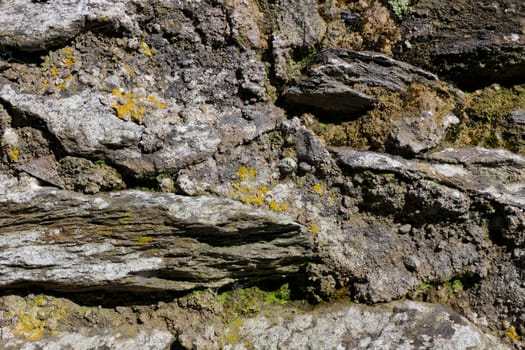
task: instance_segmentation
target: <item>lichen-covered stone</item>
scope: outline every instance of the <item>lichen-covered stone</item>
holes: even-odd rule
[[[464,318],[448,308],[436,305],[406,301],[389,304],[379,307],[337,304],[327,307],[321,307],[309,312],[299,312],[287,313],[276,310],[269,314],[249,319],[243,319],[226,329],[226,337],[235,340],[223,349],[241,350],[250,348],[279,349],[284,346],[288,349],[304,349],[308,347],[322,349],[389,349],[393,348],[407,350],[422,348],[428,349],[453,350],[470,348],[482,350],[503,350],[509,348],[491,335],[485,334]]]

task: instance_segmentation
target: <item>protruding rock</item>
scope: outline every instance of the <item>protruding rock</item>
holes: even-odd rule
[[[260,349],[272,348],[276,344],[287,344],[286,349],[303,349],[307,348],[324,349],[395,349],[406,350],[420,348],[435,350],[455,350],[471,348],[481,350],[507,350],[511,349],[493,336],[486,334],[466,319],[450,309],[437,305],[406,301],[373,307],[358,305],[346,305],[342,304],[318,308],[309,312],[282,313],[278,310],[233,324],[226,331],[226,339],[236,339],[224,348],[228,350],[235,349],[247,349],[243,344],[251,344],[252,347]],[[227,336],[235,333],[235,338]]]
[[[463,0],[448,2],[436,0],[425,0],[412,3],[410,15],[402,22],[403,38],[398,48],[397,57],[444,76],[463,87],[471,89],[487,86],[495,82],[509,84],[522,82],[525,71],[525,38],[524,29],[525,5],[522,1],[482,2]]]
[[[287,103],[305,106],[327,113],[336,114],[340,117],[358,113],[370,109],[380,101],[380,97],[374,93],[372,88],[383,88],[391,92],[404,92],[412,82],[423,82],[428,83],[437,81],[437,77],[432,74],[414,66],[398,61],[379,53],[361,52],[339,49],[327,49],[316,56],[307,67],[306,73],[299,78],[297,82],[290,84],[285,95]]]
[[[251,207],[235,201],[204,196],[195,198],[141,191],[126,191],[86,196],[74,192],[30,187],[23,190],[8,181],[4,181],[0,191],[0,203],[3,209],[0,214],[0,238],[2,274],[0,278],[0,285],[14,287],[30,283],[41,283],[51,288],[72,290],[93,289],[117,289],[125,287],[128,291],[171,290],[185,291],[203,287],[219,287],[236,281],[270,279],[276,274],[280,276],[296,274],[304,263],[313,257],[308,237],[302,233],[302,227],[284,216]]]
[[[0,43],[0,47],[11,47],[24,51],[43,51],[67,42],[83,31],[100,25],[112,26],[116,29],[121,26],[131,30],[135,25],[132,19],[127,13],[128,1],[100,1],[94,2],[86,0],[72,1],[49,1],[12,0],[0,2]]]
[[[19,166],[18,169],[24,171],[38,179],[62,189],[66,188],[63,179],[59,175],[58,170],[59,164],[53,156],[47,156],[45,157],[39,158]]]

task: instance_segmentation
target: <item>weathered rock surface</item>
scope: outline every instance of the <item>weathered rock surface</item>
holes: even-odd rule
[[[105,348],[122,350],[129,349],[162,350],[169,350],[173,341],[173,336],[169,331],[145,330],[140,330],[137,335],[121,334],[113,334],[102,331],[97,334],[91,330],[87,329],[79,329],[74,333],[59,333],[46,338],[30,342],[14,338],[8,333],[3,333],[0,341],[0,345],[3,349],[10,350],[52,349],[69,349],[88,350]]]
[[[66,42],[82,32],[98,27],[111,26],[116,30],[120,27],[130,30],[136,25],[126,11],[134,1],[62,1],[55,0],[47,1],[17,0],[0,3],[0,29],[0,47],[6,47],[24,51],[42,51]]]
[[[26,348],[80,346],[156,348],[170,348],[217,349],[230,342],[230,347],[289,348],[504,348],[484,334],[494,334],[516,349],[523,347],[525,296],[522,272],[525,265],[525,159],[509,151],[467,147],[474,144],[522,152],[524,87],[495,85],[468,95],[436,78],[435,72],[463,84],[476,73],[482,79],[511,83],[522,79],[521,3],[502,0],[492,7],[466,0],[452,4],[421,0],[406,8],[394,1],[237,0],[221,1],[0,1],[0,290],[0,347]],[[308,311],[293,309],[305,300],[316,303],[336,298],[377,305],[371,307],[337,304]],[[394,302],[404,298],[450,305],[480,329],[436,305]],[[405,37],[395,59],[389,56],[403,29]],[[399,61],[400,57],[423,67]]]
[[[451,350],[466,349],[492,350],[509,348],[493,337],[483,334],[471,323],[450,309],[436,305],[406,301],[375,307],[356,305],[335,304],[328,307],[322,307],[310,312],[291,312],[283,314],[279,312],[241,321],[236,325],[230,326],[226,331],[235,335],[236,340],[234,344],[227,345],[223,349],[249,349],[250,347],[258,349],[303,349],[307,348],[326,349],[398,349],[402,350],[421,349]]]
[[[310,63],[305,74],[299,78],[296,84],[290,86],[286,92],[286,99],[288,103],[303,105],[329,113],[351,115],[371,108],[380,101],[377,95],[369,92],[369,88],[378,87],[393,92],[404,92],[410,84],[414,82],[434,83],[438,85],[436,76],[417,67],[395,60],[388,56],[382,54],[370,52],[360,52],[338,49],[327,49],[316,56]]]
[[[436,0],[416,1],[411,7],[410,15],[402,22],[403,39],[397,57],[439,74],[469,89],[483,87],[495,82],[509,84],[522,83],[525,72],[525,33],[524,28],[525,6],[523,2],[510,0],[489,2],[480,2],[465,0],[450,2],[443,2]]]
[[[488,198],[498,203],[525,208],[525,161],[524,157],[501,150],[475,149],[449,149],[431,154],[428,158],[440,161],[435,163],[408,160],[390,155],[346,149],[336,150],[339,159],[343,165],[355,169],[367,169],[382,172],[393,172],[403,176],[421,179],[425,178],[432,181],[437,181],[443,184],[477,196]],[[506,162],[515,165],[510,167],[505,167]]]
[[[70,290],[92,288],[138,290],[191,290],[198,287],[218,287],[245,279],[271,279],[277,276],[296,274],[301,266],[311,257],[310,244],[299,225],[285,217],[249,207],[234,201],[210,197],[187,198],[174,195],[135,191],[125,191],[88,197],[72,192],[36,187],[19,188],[15,180],[3,178],[1,202],[3,209],[0,221],[2,256],[2,276],[0,285],[14,287],[27,284],[41,283],[52,288]]]

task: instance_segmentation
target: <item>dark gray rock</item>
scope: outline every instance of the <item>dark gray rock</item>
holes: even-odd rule
[[[380,100],[379,96],[375,96],[366,88],[373,87],[380,87],[392,92],[404,92],[412,82],[423,82],[429,84],[437,81],[437,77],[432,74],[421,69],[403,62],[397,61],[388,56],[379,53],[361,52],[339,49],[326,49],[315,56],[308,66],[304,75],[300,76],[296,81],[290,84],[285,94],[286,101],[290,104],[304,106],[327,113],[342,115],[350,115],[365,111],[376,105]]]
[[[426,162],[418,160],[410,160],[386,154],[340,148],[334,150],[343,166],[353,169],[367,170],[396,173],[418,181],[423,178],[442,183],[460,189],[465,192],[475,193],[477,196],[490,198],[496,202],[521,208],[525,208],[524,194],[525,189],[523,157],[504,150],[493,150],[477,148],[457,149],[449,149],[431,154],[429,158],[434,158],[438,162]],[[509,162],[520,164],[512,167],[494,167],[493,164],[503,164]],[[465,164],[449,164],[459,162]]]
[[[455,115],[450,115],[444,118],[440,121],[434,115],[432,111],[426,110],[421,113],[419,117],[407,118],[394,123],[394,128],[390,133],[387,142],[389,147],[396,153],[400,153],[410,155],[417,154],[431,149],[440,144],[444,137],[448,128],[459,123],[459,119]]]
[[[403,37],[396,56],[401,59],[442,75],[463,87],[471,89],[487,86],[495,82],[509,84],[522,82],[525,71],[524,47],[525,37],[523,30],[523,19],[525,15],[525,4],[520,1],[508,0],[496,2],[479,2],[467,0],[444,2],[437,0],[416,1],[411,7],[410,15],[402,22]]]
[[[296,149],[297,156],[299,161],[304,161],[310,164],[315,166],[324,163],[328,162],[330,159],[330,155],[323,143],[315,136],[313,132],[305,128],[302,128],[297,132],[295,141]]]

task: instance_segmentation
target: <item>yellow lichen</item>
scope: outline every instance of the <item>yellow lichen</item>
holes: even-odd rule
[[[311,230],[312,234],[316,234],[320,231],[319,230],[318,226],[314,224],[314,225],[311,226]]]
[[[62,61],[66,66],[69,70],[70,69],[74,67],[76,63],[74,52],[72,47],[66,47],[65,49],[64,47],[65,56]]]
[[[135,243],[135,246],[139,246],[152,242],[153,238],[149,236],[140,236]]]
[[[164,102],[159,101],[154,95],[152,95],[148,98],[149,102],[150,102],[160,109],[164,109],[167,108],[167,104]]]
[[[512,340],[516,341],[520,341],[521,339],[521,337],[517,332],[515,328],[516,327],[510,327],[507,331],[506,336]]]
[[[313,186],[313,191],[318,194],[321,195],[323,193],[324,189],[323,185],[320,183],[318,183]]]
[[[10,160],[13,162],[17,162],[20,153],[19,149],[15,147],[10,147],[7,152]]]
[[[13,334],[18,337],[22,337],[32,341],[40,339],[47,333],[51,335],[56,334],[57,328],[60,320],[66,316],[68,308],[55,300],[43,295],[39,295],[32,297],[30,296],[26,303],[16,309],[10,309],[5,315],[16,320],[13,324]]]
[[[57,68],[55,66],[51,66],[50,70],[52,77],[56,79],[58,74],[57,73]]]
[[[125,93],[118,89],[114,89],[111,94],[115,99],[113,106],[112,106],[115,111],[117,116],[121,119],[130,120],[141,124],[144,123],[144,117],[146,113],[155,109],[163,109],[167,108],[167,104],[157,99],[155,96],[151,95],[147,98],[138,97],[133,93]]]
[[[147,43],[143,41],[140,42],[141,51],[144,55],[148,57],[152,57],[153,55],[153,54]]]

